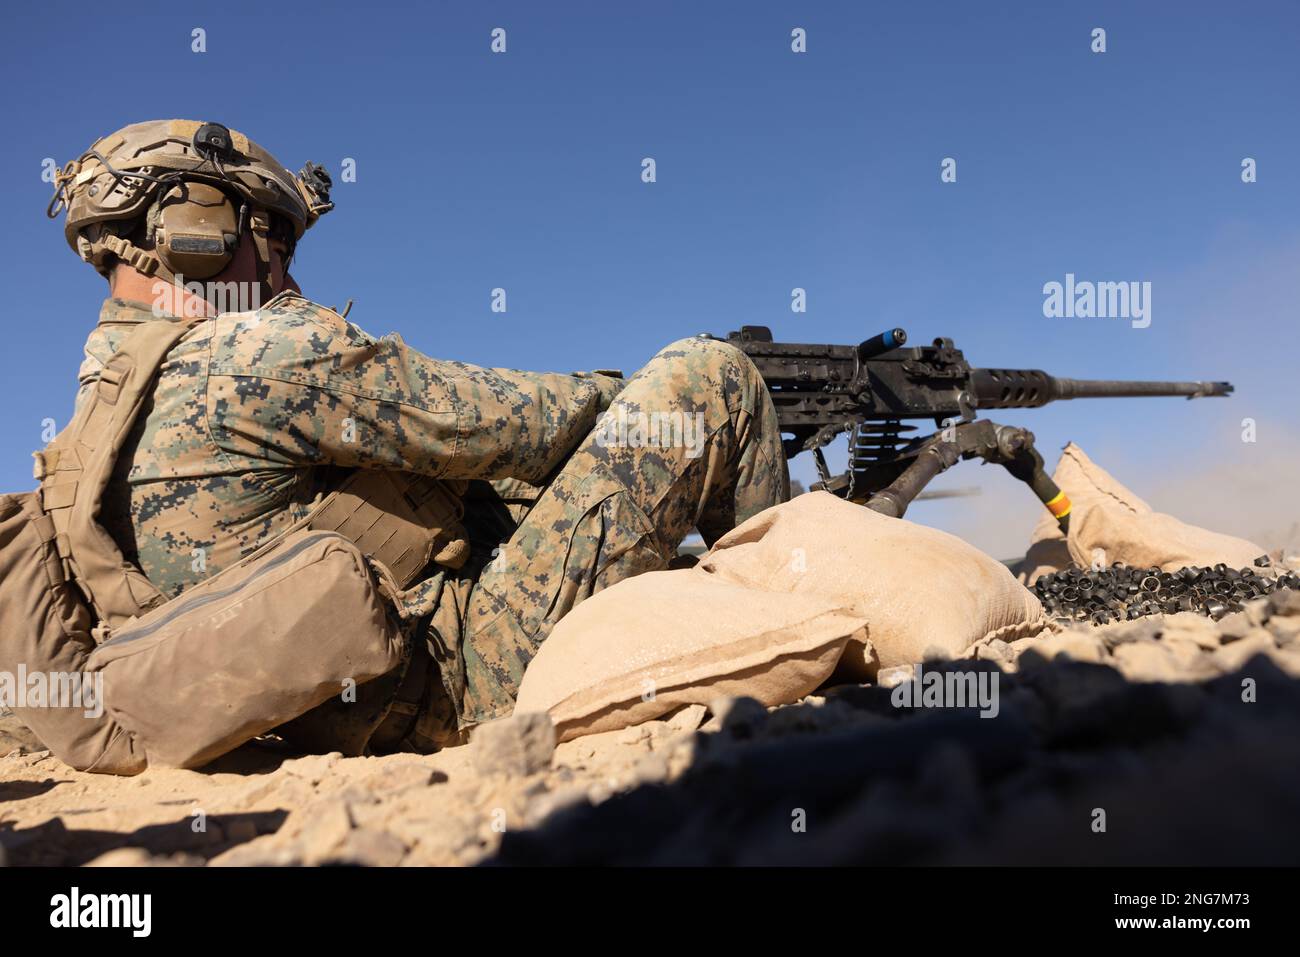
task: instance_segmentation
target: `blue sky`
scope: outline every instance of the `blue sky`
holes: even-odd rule
[[[429,354],[491,365],[563,371],[612,366],[632,371],[662,344],[684,335],[760,322],[790,341],[852,341],[899,324],[918,342],[949,335],[975,364],[1035,367],[1077,377],[1230,378],[1239,390],[1233,400],[1069,403],[1000,419],[1033,427],[1049,460],[1071,438],[1157,506],[1248,536],[1267,513],[1300,518],[1280,484],[1259,477],[1295,471],[1300,228],[1300,3],[990,3],[580,3],[524,3],[96,4],[11,8],[0,44],[5,140],[0,150],[0,261],[9,293],[0,452],[0,489],[26,490],[43,419],[69,416],[82,341],[94,322],[105,285],[42,215],[51,189],[40,177],[43,158],[73,159],[96,137],[145,118],[217,120],[254,137],[293,169],[313,159],[337,174],[345,156],[356,160],[357,182],[336,185],[337,207],[301,243],[295,274],[307,295],[331,305],[356,300],[351,319],[376,335],[394,331]],[[919,504],[910,516],[957,532],[1001,555],[1014,553],[1039,515],[1033,498],[1007,476],[969,464],[938,485],[983,487],[980,499]],[[1083,280],[1152,282],[1152,326],[1138,331],[1122,320],[1044,318],[1042,285],[1070,272]],[[1259,421],[1259,442],[1240,442],[1242,417]],[[807,29],[808,53],[791,53],[791,28]],[[807,313],[790,312],[790,289],[807,289]],[[492,288],[507,289],[508,312],[489,311]],[[507,30],[507,53],[489,52],[492,28]],[[1242,158],[1258,161],[1258,183],[1241,183]],[[957,183],[939,182],[944,157],[957,159]],[[1107,30],[1107,52],[1090,52],[1092,28]],[[642,158],[656,159],[657,183],[640,181]],[[190,51],[194,27],[207,31],[207,53]]]

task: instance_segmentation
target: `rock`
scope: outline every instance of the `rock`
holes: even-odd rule
[[[1270,603],[1268,597],[1264,596],[1251,600],[1244,605],[1243,612],[1249,621],[1256,626],[1263,626],[1270,617]]]
[[[52,760],[53,756],[52,752],[45,750],[34,751],[25,753],[21,748],[7,756],[20,767],[34,767]]]
[[[768,717],[768,711],[758,700],[748,696],[730,697],[723,696],[713,699],[709,704],[709,710],[714,716],[703,728],[704,732],[726,730],[736,737],[749,737],[765,724]]]
[[[1000,639],[994,639],[976,647],[975,656],[977,660],[990,660],[1002,664],[1010,663],[1013,659],[1010,644]]]
[[[1029,675],[1039,670],[1046,669],[1049,665],[1050,659],[1037,647],[1027,649],[1019,656],[1017,663],[1020,674]],[[1055,656],[1056,652],[1048,649]]]
[[[1133,621],[1116,621],[1092,629],[1108,647],[1139,641],[1157,639],[1167,624],[1167,620],[1162,616],[1149,616]]]
[[[312,785],[318,784],[329,774],[330,770],[343,755],[339,752],[331,752],[326,754],[308,756],[286,761],[282,764],[281,769],[285,774],[303,779]]]
[[[764,728],[764,736],[779,736],[784,734],[818,732],[857,723],[868,718],[868,714],[850,706],[842,700],[834,699],[824,704],[815,707],[806,703],[779,708],[771,712]]]
[[[1300,616],[1291,616],[1287,617],[1275,617],[1269,620],[1266,627],[1276,640],[1279,645],[1287,645],[1295,642],[1300,634]]]
[[[1218,629],[1223,644],[1237,641],[1242,639],[1257,626],[1247,616],[1244,612],[1237,612],[1226,616],[1218,622]]]
[[[349,832],[341,843],[329,857],[330,861],[365,866],[389,867],[398,865],[406,853],[407,849],[404,843],[394,835],[385,831],[368,828],[358,828]]]
[[[482,774],[503,774],[513,776],[525,776],[550,768],[556,745],[556,735],[553,721],[547,713],[518,713],[481,726],[474,730],[471,742],[472,758],[475,769]]]
[[[347,837],[354,824],[347,802],[335,798],[313,802],[305,808],[292,812],[284,824],[284,829],[300,848],[305,861],[314,863],[325,860]]]
[[[591,738],[580,738],[572,745],[572,754],[582,760],[590,760],[595,758],[598,751],[597,745],[592,742]]]
[[[619,732],[617,740],[620,744],[627,745],[638,745],[649,741],[652,736],[652,730],[644,723],[626,728]]]
[[[613,797],[615,790],[607,781],[596,781],[588,787],[585,797],[587,802],[591,805],[598,805],[603,803]]]
[[[1272,661],[1284,672],[1292,678],[1300,678],[1300,648],[1289,646],[1281,649],[1276,649],[1268,654]]]
[[[877,676],[877,684],[884,688],[892,688],[912,680],[915,675],[914,668],[909,665],[899,665],[881,670]],[[1021,639],[1032,643],[1034,639]]]
[[[1018,639],[1010,643],[1009,649],[1012,660],[1017,660],[1027,650],[1033,647],[1040,639],[1040,636],[1036,635]],[[905,680],[909,680],[912,676],[911,669],[907,668],[907,674]],[[1040,635],[1045,638],[1050,636],[1053,632],[1045,632]],[[900,683],[896,681],[895,684]]]
[[[698,729],[703,723],[708,713],[707,706],[700,704],[692,704],[682,708],[667,719],[668,726],[676,733],[687,733]]]
[[[360,782],[350,782],[341,788],[328,793],[328,797],[345,802],[349,807],[350,812],[354,812],[358,809],[380,802],[384,796],[373,791]]]
[[[1175,632],[1175,636],[1167,636],[1160,642],[1163,647],[1170,652],[1183,668],[1193,668],[1204,659],[1209,660],[1208,650],[1193,640],[1182,637]]]
[[[554,790],[548,791],[530,800],[526,805],[524,815],[525,826],[529,828],[537,827],[552,815],[572,807],[583,805],[587,803],[586,787],[570,785]]]
[[[1274,615],[1291,616],[1300,616],[1300,591],[1292,589],[1279,589],[1269,595],[1269,605]]]
[[[636,764],[632,770],[633,783],[637,785],[648,784],[658,784],[666,782],[669,777],[669,765],[665,756],[659,753],[652,753],[642,757]]]
[[[32,731],[26,727],[12,710],[0,707],[0,756],[15,752],[31,752],[44,750],[44,746]]]
[[[236,818],[220,823],[219,830],[222,837],[231,842],[238,843],[244,843],[254,839],[259,836],[256,825],[253,820],[246,818]]]
[[[1180,639],[1193,642],[1203,649],[1211,651],[1216,650],[1221,644],[1219,629],[1211,619],[1193,612],[1183,612],[1166,617],[1162,633],[1164,640]]]
[[[304,863],[296,849],[277,842],[274,835],[268,835],[249,843],[238,845],[208,861],[209,866],[256,867],[281,867],[298,865]]]
[[[205,860],[199,856],[181,853],[170,855],[154,855],[144,848],[134,847],[123,847],[112,850],[100,855],[87,863],[86,867],[153,867],[204,866]]]
[[[691,734],[672,739],[664,750],[658,754],[665,760],[668,770],[668,781],[675,780],[697,763],[704,749],[704,742],[709,740],[700,734]]]
[[[374,773],[360,782],[361,787],[373,793],[393,793],[416,787],[424,787],[433,783],[435,775],[431,767],[413,762],[407,761],[387,764]]]
[[[1122,674],[1131,681],[1144,682],[1174,682],[1186,679],[1185,670],[1180,664],[1176,656],[1160,642],[1140,642],[1118,646],[1114,652],[1114,658]]]
[[[1276,647],[1273,635],[1265,629],[1255,627],[1239,640],[1218,650],[1213,656],[1214,664],[1225,673],[1231,673],[1239,670],[1252,658],[1259,654],[1265,654],[1271,657]]]
[[[1124,688],[1126,684],[1112,657],[1106,666],[1075,662],[1066,656],[1051,664],[1033,651],[1022,656],[1023,671],[1000,691],[1000,699],[1004,707],[1019,711],[1030,719],[1089,707]]]
[[[1095,663],[1105,663],[1107,656],[1105,647],[1101,638],[1094,634],[1080,630],[1072,629],[1059,634],[1040,639],[1033,648],[1047,662],[1060,655],[1064,655],[1074,660]]]
[[[289,777],[280,773],[260,775],[246,787],[233,793],[231,797],[231,807],[238,810],[248,810],[265,803],[278,807],[301,807],[315,798],[316,792],[313,785],[306,780],[298,777]],[[134,780],[139,786],[146,786],[149,782],[144,775]]]

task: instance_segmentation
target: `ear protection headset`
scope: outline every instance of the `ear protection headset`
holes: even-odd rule
[[[152,231],[155,251],[164,266],[171,273],[199,279],[206,279],[218,274],[229,265],[236,251],[241,230],[238,214],[231,200],[222,190],[205,183],[182,183],[170,188],[157,202]]]

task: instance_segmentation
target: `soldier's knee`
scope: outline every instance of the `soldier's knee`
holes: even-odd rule
[[[661,349],[620,395],[622,401],[656,405],[667,403],[703,413],[718,424],[738,411],[745,410],[754,413],[762,408],[764,402],[770,403],[760,374],[750,359],[739,349],[727,342],[701,337],[693,337],[676,341]]]
[[[660,356],[672,359],[687,367],[693,373],[702,374],[710,381],[741,383],[747,386],[761,386],[761,376],[751,360],[743,351],[727,341],[706,337],[690,337],[673,342],[660,352]]]

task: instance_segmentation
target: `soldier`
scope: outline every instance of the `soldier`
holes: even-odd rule
[[[398,672],[370,683],[358,705],[330,702],[300,720],[293,738],[347,751],[431,750],[459,740],[471,726],[510,713],[524,670],[557,621],[584,598],[629,576],[666,567],[693,526],[708,543],[752,515],[788,498],[788,477],[773,406],[756,369],[739,350],[708,338],[686,338],[665,347],[628,381],[600,373],[545,374],[483,368],[422,355],[393,334],[377,338],[301,295],[287,269],[302,233],[330,208],[328,175],[310,163],[295,177],[257,144],[221,125],[172,120],[134,124],[100,140],[60,172],[50,215],[66,207],[66,239],[110,284],[110,295],[86,344],[79,398],[92,386],[129,329],[162,316],[202,317],[167,355],[144,411],[122,448],[99,520],[128,558],[169,599],[316,514],[330,491],[352,488],[354,507],[387,508],[370,479],[389,478],[424,507],[438,556],[411,578],[402,603],[414,652]],[[252,293],[261,307],[228,313],[229,299]]]

